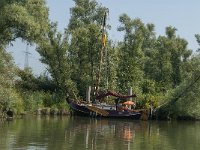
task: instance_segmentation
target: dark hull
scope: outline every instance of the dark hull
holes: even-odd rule
[[[73,102],[69,103],[69,105],[71,110],[71,114],[75,115],[84,116],[89,116],[90,115],[90,111],[86,106],[82,106],[75,103],[76,102]]]
[[[131,111],[121,111],[106,109],[100,108],[94,105],[95,106],[90,106],[86,104],[79,104],[73,101],[72,100],[69,104],[71,109],[71,114],[74,115],[84,116],[93,117],[97,117],[114,118],[123,118],[136,119],[140,119],[141,115],[141,112]],[[93,109],[90,108],[92,107]]]

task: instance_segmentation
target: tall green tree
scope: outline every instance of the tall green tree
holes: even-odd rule
[[[189,76],[186,77],[184,81],[182,81],[180,85],[174,89],[173,88],[172,92],[165,97],[165,103],[158,108],[157,111],[158,118],[163,119],[175,118],[186,119],[199,119],[200,115],[200,104],[199,100],[200,82],[200,59],[199,55],[197,55],[190,60],[191,66],[195,66]]]
[[[18,38],[25,40],[31,43],[33,42],[37,42],[41,41],[41,38],[45,35],[48,28],[48,10],[45,4],[45,0],[31,0],[27,1],[21,0],[1,0],[0,3],[0,75],[1,73],[0,91],[1,107],[8,108],[17,108],[22,109],[22,100],[15,88],[15,81],[17,77],[16,68],[17,68],[14,64],[12,58],[10,54],[6,52],[6,47],[13,41]]]
[[[70,52],[70,59],[72,63],[73,70],[72,74],[72,80],[77,83],[77,87],[79,92],[79,95],[84,98],[85,96],[85,90],[88,86],[92,86],[96,83],[100,59],[100,52],[102,48],[102,42],[101,37],[103,17],[107,9],[99,5],[96,1],[92,0],[74,0],[75,6],[71,10],[71,15],[70,22],[68,27],[71,39],[70,49],[69,54]],[[100,84],[101,88],[106,86],[105,80],[101,80]],[[107,48],[107,54],[113,53],[111,48]],[[104,77],[100,79],[106,79]],[[107,45],[110,43],[108,41]],[[103,60],[106,62],[106,59]]]
[[[142,50],[144,53],[144,58],[145,56],[144,63],[144,78],[147,79],[145,78],[149,79],[154,80],[155,75],[157,68],[154,66],[156,66],[156,62],[154,61],[156,57],[157,50],[156,47],[157,39],[155,33],[155,28],[154,24],[147,24],[146,26],[146,30],[144,38],[145,38],[145,42],[143,43]]]
[[[135,90],[138,89],[143,77],[143,65],[144,53],[142,49],[144,43],[145,35],[145,26],[140,19],[136,19],[132,20],[128,15],[124,14],[120,16],[119,20],[122,25],[118,28],[118,31],[122,31],[125,32],[124,39],[123,43],[120,44],[119,60],[118,75],[118,81],[120,89],[120,91],[124,92],[128,90],[126,89],[133,86]]]
[[[41,62],[47,65],[47,69],[56,85],[57,88],[55,92],[56,92],[63,95],[64,97],[68,94],[71,96],[75,97],[76,95],[76,87],[74,83],[72,82],[71,77],[72,68],[71,67],[71,63],[69,59],[69,45],[68,43],[69,41],[67,32],[63,37],[60,33],[57,32],[56,28],[57,28],[56,24],[52,24],[51,27],[50,31],[48,32],[48,36],[41,42],[37,49],[37,50],[41,56]]]
[[[187,70],[183,70],[184,64],[186,62],[187,62],[192,53],[192,51],[187,48],[187,44],[188,44],[186,40],[177,36],[176,33],[176,31],[177,29],[170,26],[166,28],[166,36],[160,36],[158,39],[158,43],[157,48],[159,52],[159,57],[157,58],[160,58],[159,68],[160,70],[159,77],[157,81],[165,85],[169,85],[167,86],[170,87],[174,88],[180,84],[183,79],[182,78],[186,71]]]
[[[26,1],[22,0],[11,0],[7,1],[5,0],[1,0],[0,3],[0,43],[3,44],[8,44],[8,43],[13,41],[17,38],[21,38],[30,42],[36,41],[36,42],[40,41],[42,36],[45,35],[45,34],[48,29],[48,10],[45,4],[45,0],[30,0]]]
[[[0,48],[0,117],[1,115],[1,111],[9,108],[13,110],[17,113],[17,112],[22,111],[23,107],[22,100],[20,96],[17,92],[15,88],[15,83],[14,81],[16,77],[16,71],[17,67],[15,66],[12,58],[10,54],[5,51],[5,49]]]

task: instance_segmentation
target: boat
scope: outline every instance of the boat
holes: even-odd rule
[[[100,52],[100,57],[99,68],[97,72],[97,80],[95,86],[93,87],[94,91],[93,91],[95,98],[93,99],[91,103],[90,100],[85,101],[81,100],[73,100],[69,98],[67,98],[67,102],[69,105],[71,111],[70,112],[71,115],[77,115],[95,117],[119,118],[128,118],[135,119],[148,118],[148,115],[146,115],[144,118],[144,114],[148,114],[148,113],[144,113],[147,111],[145,110],[139,109],[135,109],[135,107],[136,103],[132,101],[132,97],[133,98],[137,96],[135,94],[123,95],[108,90],[104,91],[100,91],[99,89],[100,79],[100,74],[102,65],[103,51],[105,48],[105,39],[106,35],[105,34],[105,25],[107,13],[105,12],[104,18],[103,19],[102,40],[102,48]],[[102,99],[106,99],[108,97],[112,97],[110,96],[115,97],[111,99],[114,101],[110,102],[113,104],[104,103]],[[90,98],[90,94],[89,92],[89,96]]]
[[[111,91],[107,91],[102,94],[98,95],[95,100],[96,101],[90,102],[73,100],[68,98],[67,101],[70,107],[70,114],[73,115],[86,116],[91,117],[95,117],[114,118],[118,118],[137,119],[135,120],[141,119],[146,120],[148,119],[148,115],[147,110],[143,109],[134,109],[135,107],[135,102],[129,100],[132,98],[136,97],[136,95],[122,95]],[[101,101],[101,100],[107,98],[105,97],[112,96],[114,101],[114,104],[109,104],[102,102]]]

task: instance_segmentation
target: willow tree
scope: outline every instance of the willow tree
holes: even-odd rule
[[[178,39],[177,45],[179,42],[179,52],[174,53],[177,55],[177,53],[181,55],[178,56],[183,58],[177,62],[181,62],[180,66],[181,72],[182,78],[181,82],[172,92],[166,99],[167,102],[158,109],[158,117],[163,118],[172,117],[170,118],[189,119],[199,119],[200,117],[200,103],[199,99],[200,95],[199,96],[200,86],[200,58],[199,54],[191,57],[191,51],[185,48],[187,44],[185,40],[180,40],[180,38],[176,38]],[[197,39],[197,42],[200,43],[199,36],[200,35],[195,35]],[[177,71],[179,71],[179,68],[177,68]],[[177,57],[175,58],[178,59]]]
[[[17,92],[15,88],[14,89],[15,85],[14,81],[16,77],[16,75],[15,73],[17,68],[14,64],[13,60],[10,54],[5,51],[4,49],[0,48],[0,118],[1,116],[1,111],[9,108],[13,110],[17,113],[17,112],[21,112],[23,108],[22,100],[20,96]]]
[[[41,57],[41,62],[45,64],[46,64],[48,72],[49,72],[56,86],[56,88],[54,92],[60,94],[62,99],[68,94],[71,96],[75,97],[76,95],[76,87],[74,83],[72,82],[71,78],[71,74],[72,70],[71,67],[71,63],[69,59],[69,41],[67,32],[63,37],[62,34],[58,32],[57,32],[56,28],[57,28],[56,24],[52,23],[49,31],[46,38],[44,38],[42,42],[41,41],[37,49]],[[58,98],[58,103],[61,99],[60,100]]]
[[[85,90],[88,85],[92,86],[96,83],[97,73],[99,65],[100,59],[100,51],[102,48],[102,39],[101,41],[102,33],[102,27],[103,17],[107,9],[99,5],[96,1],[92,0],[74,0],[75,4],[75,6],[74,7],[70,9],[71,13],[71,16],[68,28],[70,35],[71,42],[70,43],[70,48],[69,52],[73,70],[72,75],[72,79],[76,84],[77,82],[77,87],[79,91],[79,95],[82,97],[86,96],[85,95]],[[105,86],[105,81],[101,80],[100,86],[106,87]],[[108,50],[113,50],[109,48]],[[109,44],[108,42],[107,45]]]
[[[161,119],[177,118],[182,119],[199,119],[200,117],[200,103],[199,99],[200,95],[199,96],[200,90],[200,59],[199,55],[193,57],[190,61],[191,65],[192,68],[192,72],[190,72],[190,75],[185,78],[184,81],[182,81],[180,85],[175,88],[165,99],[165,103],[158,108],[156,112],[158,118]],[[192,66],[196,66],[194,67],[192,67]]]
[[[157,76],[156,81],[160,83],[165,89],[174,88],[180,84],[183,80],[183,76],[187,71],[188,70],[184,69],[185,65],[192,53],[192,51],[187,48],[187,44],[188,44],[186,40],[177,36],[176,33],[176,28],[171,27],[167,27],[166,30],[166,36],[159,36],[158,41],[157,47],[158,51],[157,61],[158,63],[159,72]]]
[[[155,59],[157,56],[156,57],[157,51],[156,46],[157,40],[155,32],[155,28],[154,24],[147,24],[146,26],[146,30],[144,38],[145,39],[142,47],[142,52],[143,50],[145,58],[144,61],[144,77],[145,79],[154,80],[155,75],[158,69],[156,68],[156,64]]]
[[[128,86],[129,87],[133,87],[135,89],[133,90],[139,89],[139,86],[142,81],[143,77],[143,71],[144,53],[142,50],[143,45],[144,41],[145,30],[145,26],[140,19],[135,19],[133,20],[125,14],[124,14],[120,16],[119,20],[121,24],[121,25],[118,29],[118,31],[122,31],[125,33],[124,36],[124,40],[120,45],[120,50],[119,54],[120,56],[120,60],[118,70],[118,81],[120,89],[120,91],[124,92],[127,91]]]
[[[6,52],[6,47],[12,42],[16,40],[14,39],[20,38],[27,41],[31,43],[34,42],[39,42],[48,29],[48,10],[45,4],[45,0],[31,0],[27,1],[21,0],[1,0],[0,3],[0,72],[1,76],[0,89],[0,102],[1,107],[8,108],[8,107],[17,109],[18,108],[22,109],[22,102],[20,97],[17,93],[15,87],[14,82],[17,76],[16,69],[17,67],[14,65],[13,60],[10,54]]]
[[[13,41],[17,38],[21,38],[30,42],[36,41],[40,41],[41,40],[41,36],[45,34],[48,29],[48,10],[45,4],[45,0],[31,0],[27,1],[21,0],[13,0],[5,1],[7,0],[2,0],[0,3],[0,43],[3,44],[8,44],[8,43]]]

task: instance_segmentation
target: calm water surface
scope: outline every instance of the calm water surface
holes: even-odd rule
[[[17,119],[9,122],[5,121],[0,121],[0,150],[200,150],[200,122],[191,122],[181,121],[183,122],[151,121],[147,122],[143,121],[116,120],[102,119],[97,119],[81,117],[32,117],[34,116],[21,119]]]

